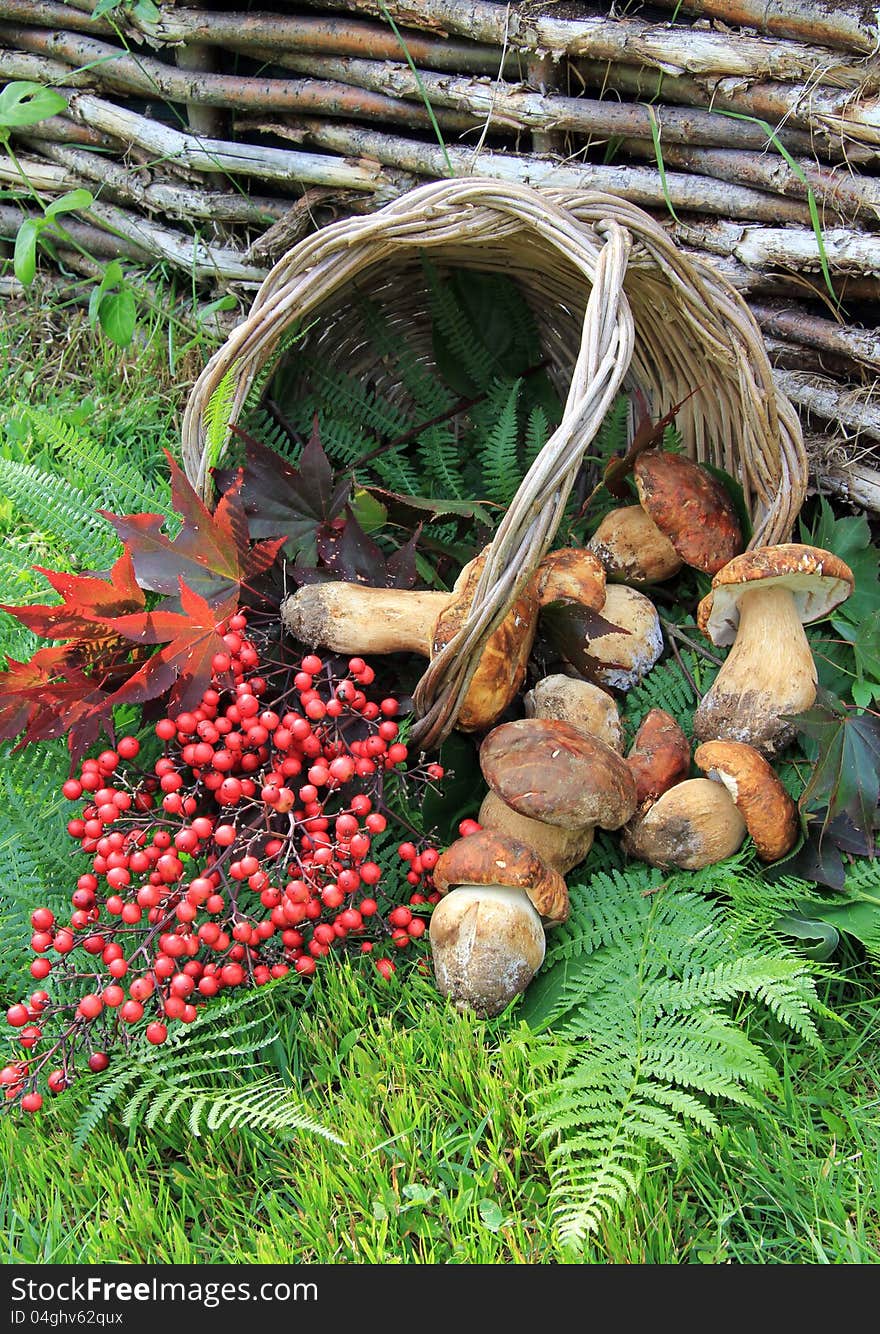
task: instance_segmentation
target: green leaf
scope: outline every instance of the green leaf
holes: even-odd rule
[[[850,708],[820,693],[818,705],[795,718],[798,731],[818,741],[818,757],[800,800],[801,810],[815,809],[818,805],[827,805],[822,827],[824,831],[836,815],[845,812],[858,829],[868,834],[873,828],[880,789],[880,716]]]
[[[41,219],[26,219],[19,228],[15,241],[13,267],[15,275],[23,285],[28,286],[33,282],[36,272],[36,251],[38,238],[45,225]]]
[[[405,1207],[424,1207],[439,1194],[436,1188],[424,1186],[416,1182],[403,1186],[402,1193],[409,1203]]]
[[[819,511],[810,530],[801,520],[801,540],[832,552],[841,558],[851,568],[854,578],[854,588],[849,598],[835,609],[834,621],[846,620],[858,626],[880,608],[880,550],[873,544],[869,524],[864,515],[837,517],[828,502],[822,497]]]
[[[113,343],[120,347],[126,347],[131,343],[136,325],[136,302],[133,294],[128,287],[123,287],[121,291],[105,293],[98,306],[97,318],[102,330]]]
[[[133,9],[133,13],[141,22],[150,23],[157,23],[161,17],[160,9],[150,0],[136,0]]]
[[[438,842],[443,845],[458,838],[457,824],[466,817],[474,818],[486,786],[480,772],[475,742],[467,735],[454,730],[441,746],[438,759],[444,770],[442,789],[428,788],[423,798],[421,810],[421,824],[425,832],[434,831]]]
[[[829,923],[816,917],[789,913],[778,919],[776,925],[779,930],[800,940],[817,942],[813,945],[805,948],[804,952],[809,957],[818,961],[825,961],[831,957],[839,944],[839,931]]]
[[[0,127],[15,127],[31,125],[55,115],[67,108],[68,102],[61,94],[38,83],[26,81],[14,81],[7,84],[0,93]]]
[[[492,1232],[497,1232],[503,1224],[505,1216],[497,1201],[488,1198],[480,1201],[478,1207],[480,1218],[484,1226]]]
[[[363,531],[368,534],[382,529],[387,521],[388,515],[387,508],[366,488],[357,488],[353,493],[349,502],[349,508]]]
[[[94,203],[94,197],[91,192],[83,188],[79,188],[63,194],[47,205],[44,211],[47,221],[59,215],[88,208]]]

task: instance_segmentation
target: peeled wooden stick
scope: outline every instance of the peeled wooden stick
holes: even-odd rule
[[[815,0],[748,0],[653,0],[659,7],[689,14],[721,18],[727,25],[742,24],[770,34],[869,54],[875,52],[880,34],[876,11],[871,11],[870,7],[838,0],[831,4],[816,5]]]

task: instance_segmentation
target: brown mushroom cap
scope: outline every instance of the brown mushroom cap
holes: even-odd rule
[[[624,760],[609,745],[562,722],[535,718],[511,721],[496,727],[484,739],[480,748],[480,763],[486,781],[510,807],[531,818],[570,828],[596,825],[611,830],[619,828],[635,813],[635,782]]]
[[[569,599],[599,611],[604,604],[606,576],[603,564],[594,553],[586,548],[562,548],[547,553],[539,563],[536,575],[537,593],[540,606],[545,606],[556,600]]]
[[[766,862],[776,861],[790,851],[797,839],[799,825],[797,807],[767,760],[752,745],[730,740],[717,740],[704,743],[697,748],[694,757],[695,763],[709,778],[722,782],[744,819],[760,858]]]
[[[801,544],[789,543],[756,548],[734,558],[715,574],[710,592],[699,603],[696,620],[700,629],[716,646],[727,646],[734,642],[739,622],[739,600],[743,593],[759,588],[783,587],[791,594],[802,623],[809,623],[826,615],[849,596],[854,586],[854,576],[848,565],[832,552]]]
[[[641,504],[686,564],[709,574],[714,574],[743,549],[743,538],[736,511],[724,487],[705,469],[685,456],[658,449],[648,449],[639,454],[634,463],[635,481]]]
[[[484,828],[512,837],[532,848],[544,864],[563,875],[584,860],[591,848],[594,840],[594,826],[570,829],[532,819],[512,809],[491,788],[485,795],[477,816],[478,823]]]
[[[623,830],[621,843],[627,854],[656,866],[696,870],[725,859],[739,848],[747,834],[744,819],[722,784],[703,778],[686,779],[669,789],[641,815]]]
[[[537,580],[533,578],[523,589],[498,627],[484,644],[477,669],[472,678],[456,723],[462,731],[480,731],[492,725],[510,704],[522,684],[538,624]],[[432,658],[458,633],[467,617],[485,562],[484,553],[464,567],[453,589],[455,596],[438,618],[433,633]]]
[[[544,864],[532,848],[516,839],[491,829],[485,829],[458,839],[441,854],[434,868],[433,879],[436,889],[443,895],[456,886],[504,886],[525,891],[534,907],[543,919],[558,923],[565,921],[569,910],[568,890],[562,876]]]
[[[638,730],[626,761],[635,781],[639,809],[647,801],[654,801],[670,788],[687,779],[690,769],[690,743],[676,720],[664,710],[655,707],[649,711]]]

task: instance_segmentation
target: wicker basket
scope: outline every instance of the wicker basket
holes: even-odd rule
[[[753,525],[752,546],[787,540],[806,492],[807,466],[798,419],[790,403],[776,392],[760,332],[740,297],[707,267],[680,253],[661,227],[640,209],[616,197],[594,192],[551,191],[471,177],[421,186],[373,215],[337,222],[299,243],[274,267],[256,297],[250,312],[208,364],[193,388],[184,415],[182,449],[187,476],[207,496],[210,487],[204,415],[211,396],[231,368],[234,381],[233,422],[251,387],[292,322],[315,321],[309,334],[330,362],[370,376],[376,388],[393,391],[357,317],[354,292],[370,294],[422,361],[431,362],[430,325],[420,272],[422,251],[439,265],[502,271],[517,280],[535,315],[551,373],[566,399],[561,421],[528,472],[495,534],[469,618],[457,636],[433,659],[416,689],[417,740],[425,749],[436,745],[453,726],[483,645],[552,543],[582,458],[620,387],[639,388],[657,416],[696,389],[676,418],[689,455],[725,469],[740,480]]]

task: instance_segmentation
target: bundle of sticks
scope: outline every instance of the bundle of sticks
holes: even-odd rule
[[[0,162],[0,245],[7,254],[24,216],[41,217],[50,199],[77,187],[87,187],[95,202],[64,220],[64,262],[90,277],[108,256],[180,268],[206,289],[253,291],[278,255],[308,231],[335,216],[375,208],[424,179],[472,173],[541,185],[607,190],[632,200],[662,220],[679,245],[721,271],[745,297],[763,332],[780,385],[800,410],[822,486],[880,513],[880,329],[872,327],[872,307],[880,293],[880,18],[863,0],[817,5],[805,0],[668,0],[617,7],[555,0],[310,0],[256,12],[170,3],[108,6],[94,19],[95,0],[0,0],[0,82],[31,81],[60,90],[65,109],[32,125],[11,125],[6,160]]]

